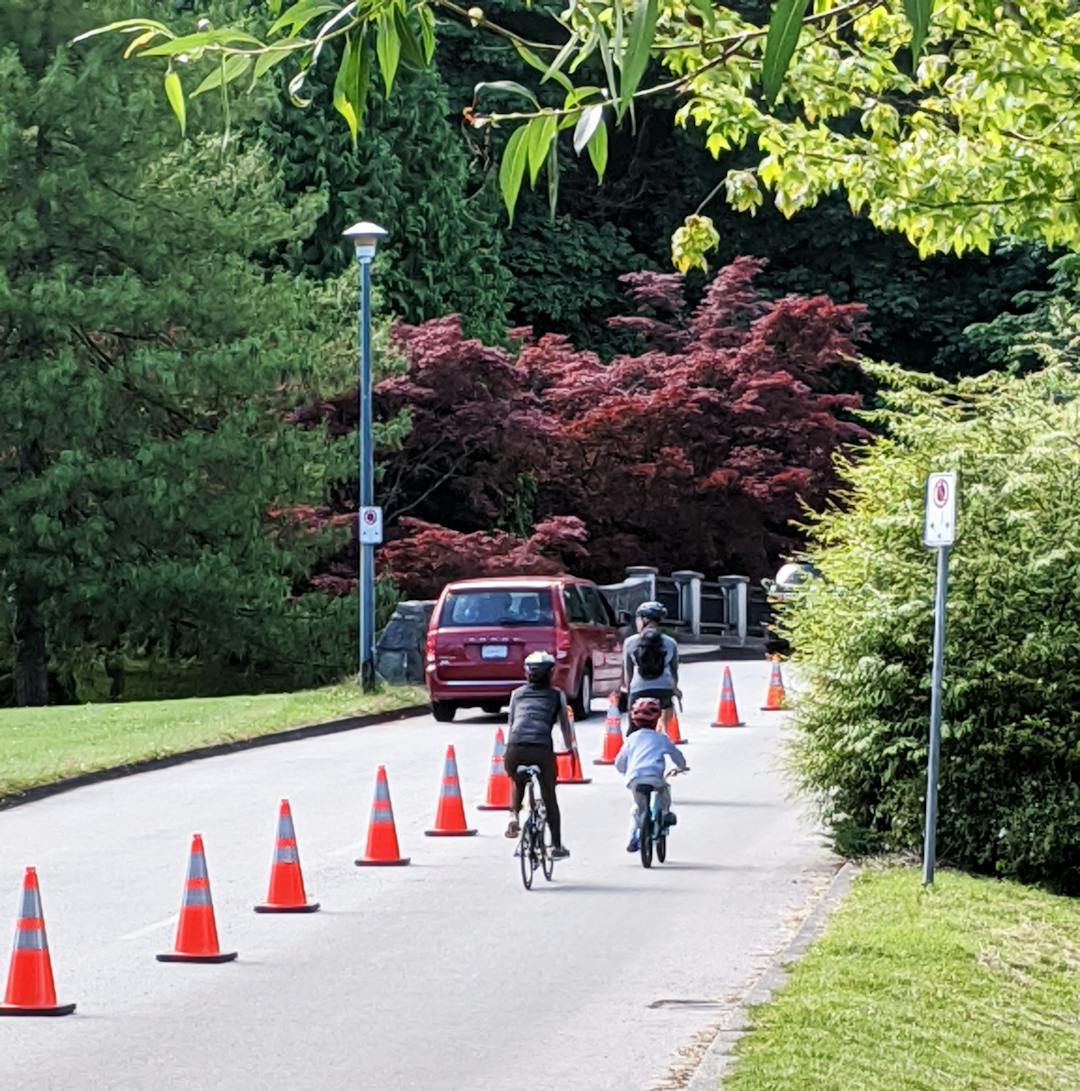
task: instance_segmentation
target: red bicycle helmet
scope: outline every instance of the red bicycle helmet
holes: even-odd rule
[[[634,701],[630,711],[630,719],[633,725],[640,728],[655,728],[662,714],[661,704],[657,699],[649,697],[642,697]]]

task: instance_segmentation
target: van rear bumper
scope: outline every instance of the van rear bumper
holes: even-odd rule
[[[438,678],[433,667],[428,669],[425,682],[432,701],[450,701],[461,704],[476,704],[496,700],[507,700],[512,692],[525,682],[524,677],[520,680],[484,680],[480,679],[446,680]],[[554,677],[554,684],[566,692],[571,682],[568,669],[557,668]]]

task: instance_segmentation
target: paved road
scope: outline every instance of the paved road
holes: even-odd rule
[[[720,674],[715,663],[685,667],[689,775],[673,784],[680,822],[670,843],[670,863],[647,872],[624,850],[629,796],[613,769],[588,765],[594,783],[559,790],[571,860],[557,866],[556,882],[524,892],[503,831],[505,814],[468,811],[479,837],[430,840],[421,833],[433,820],[445,743],[455,742],[466,803],[482,800],[496,719],[466,716],[447,726],[423,718],[207,760],[86,788],[0,813],[0,943],[7,945],[24,864],[38,866],[60,1001],[78,1001],[77,1014],[61,1020],[0,1020],[0,1087],[14,1089],[314,1089],[325,1091],[497,1091],[545,1085],[575,1091],[647,1091],[662,1084],[679,1051],[717,1020],[718,1009],[689,1001],[731,1002],[743,992],[812,904],[835,864],[798,807],[788,800],[776,769],[780,716],[755,711],[765,695],[767,663],[743,662],[732,665],[745,729],[711,730]],[[170,947],[191,832],[204,834],[222,944],[241,953],[238,962],[219,966],[161,965],[152,956]],[[250,906],[264,896],[278,797],[291,798],[307,886],[324,908],[313,916],[256,916]],[[356,869],[352,863],[365,837],[376,765],[387,764],[400,841],[414,864],[400,869]],[[599,713],[578,729],[585,758],[599,755],[604,722]]]

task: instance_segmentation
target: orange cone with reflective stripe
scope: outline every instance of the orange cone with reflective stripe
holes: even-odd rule
[[[765,705],[761,706],[762,711],[774,711],[783,710],[786,706],[786,694],[782,678],[779,660],[774,660]]]
[[[0,1016],[60,1016],[72,1013],[76,1007],[74,1003],[59,1005],[57,1001],[36,870],[33,866],[26,868],[4,1001],[0,1006]]]
[[[681,727],[677,713],[672,706],[671,714],[665,729],[669,740],[674,744],[685,744],[689,741],[681,736]]]
[[[716,719],[711,726],[716,727],[734,727],[745,726],[744,722],[739,720],[730,668],[725,666],[719,705]]]
[[[481,810],[510,810],[511,792],[511,778],[506,774],[504,765],[505,741],[503,730],[499,728],[496,734],[490,769],[485,802],[477,806]]]
[[[591,778],[584,777],[576,740],[576,729],[572,710],[568,709],[571,737],[574,744],[573,750],[556,753],[556,784],[586,784],[591,783]]]
[[[313,912],[319,909],[319,903],[307,901],[290,806],[287,799],[282,799],[280,805],[274,856],[266,902],[255,906],[255,913],[300,913]]]
[[[475,835],[477,830],[467,828],[459,780],[454,747],[450,744],[447,748],[444,764],[444,771],[434,828],[425,831],[426,836],[468,836]]]
[[[374,798],[371,815],[365,854],[354,862],[358,866],[403,866],[409,864],[410,860],[400,855],[385,766],[378,766]]]
[[[621,730],[621,718],[618,708],[618,697],[614,693],[610,696],[608,709],[605,719],[605,732],[602,756],[594,760],[593,764],[602,765],[612,765],[623,744],[623,738]]]
[[[156,955],[157,961],[174,962],[220,963],[235,959],[238,953],[220,951],[202,836],[196,833],[193,838],[175,942],[173,951]]]

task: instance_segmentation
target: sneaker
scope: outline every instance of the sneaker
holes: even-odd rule
[[[640,842],[639,835],[635,833],[631,838],[627,846],[626,851],[629,853],[637,853],[640,849]]]
[[[665,828],[677,825],[677,815],[673,812],[668,812],[664,817],[664,824]]]
[[[553,847],[551,851],[551,856],[553,860],[569,858],[571,852],[563,846]]]
[[[505,832],[505,837],[509,839],[517,838],[520,834],[520,825],[518,819],[511,819]]]

